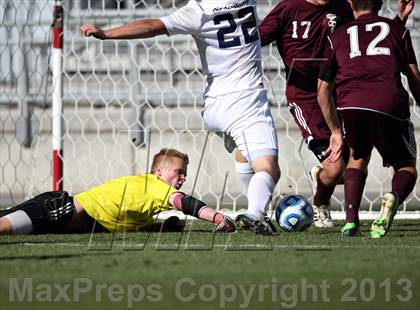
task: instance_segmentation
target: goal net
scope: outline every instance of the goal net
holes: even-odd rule
[[[74,194],[100,184],[112,178],[149,171],[152,156],[163,147],[173,147],[189,154],[190,162],[185,192],[194,194],[216,208],[237,211],[246,207],[246,199],[242,192],[240,182],[234,171],[233,156],[225,151],[222,139],[205,128],[201,115],[204,79],[196,47],[192,38],[181,36],[168,37],[164,36],[145,40],[102,41],[84,38],[78,30],[82,23],[94,23],[101,27],[117,26],[137,18],[165,16],[188,1],[182,0],[64,0],[63,97],[63,110],[64,132],[63,137],[64,189]],[[49,65],[51,61],[53,9],[53,0],[1,0],[0,8],[0,206],[10,206],[38,193],[52,189],[52,91],[54,83]],[[275,190],[275,194],[299,193],[309,198],[313,197],[313,188],[308,176],[308,170],[318,162],[302,141],[300,133],[289,113],[284,95],[285,78],[284,67],[275,46],[263,47],[264,83],[269,92],[270,102],[278,131],[279,149],[279,160],[282,176]],[[383,168],[378,154],[374,151],[361,207],[369,217],[378,209],[383,194],[390,190],[391,169]],[[417,5],[408,22],[418,59],[420,59],[420,7]],[[401,208],[403,216],[419,216],[420,189],[418,185]],[[333,216],[340,217],[343,213],[343,185],[338,185],[331,202],[338,213]],[[258,0],[258,14],[260,21],[279,0]],[[412,117],[416,130],[418,146],[420,137],[420,110],[412,103]],[[396,1],[385,1],[381,14],[390,17],[396,16]]]

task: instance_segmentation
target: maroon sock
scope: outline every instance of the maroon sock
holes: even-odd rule
[[[344,184],[345,200],[346,218],[346,222],[359,224],[359,220],[358,213],[362,196],[363,194],[367,174],[361,170],[352,168],[346,168],[344,175]]]
[[[410,193],[411,193],[414,188],[416,181],[416,175],[406,170],[400,170],[395,173],[392,179],[392,192],[398,195],[399,200],[399,204],[402,204]]]
[[[334,191],[335,187],[336,186],[328,186],[324,185],[320,179],[318,173],[317,180],[317,185],[316,192],[314,198],[314,205],[318,206],[325,205],[329,205],[330,203],[330,199]]]

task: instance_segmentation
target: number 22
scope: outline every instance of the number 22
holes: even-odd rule
[[[218,31],[217,34],[220,49],[221,48],[226,48],[233,47],[241,45],[240,37],[237,36],[228,40],[226,39],[225,35],[230,34],[236,31],[237,27],[234,16],[230,12],[225,14],[219,15],[214,18],[214,24],[219,25],[223,21],[229,21],[229,27],[223,28]],[[253,7],[249,6],[238,11],[238,18],[242,18],[251,13],[249,20],[243,23],[241,26],[245,41],[245,44],[247,44],[258,40],[258,31],[251,35],[247,29],[256,28],[256,20]]]

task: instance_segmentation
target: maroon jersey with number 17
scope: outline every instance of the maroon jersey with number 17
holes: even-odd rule
[[[287,77],[286,96],[290,102],[295,101],[300,103],[305,102],[309,104],[316,104],[317,82],[320,68],[325,49],[329,46],[327,36],[341,24],[353,19],[353,15],[347,0],[332,0],[326,5],[317,5],[310,3],[305,0],[284,0],[274,7],[270,13],[265,17],[260,26],[260,30],[261,42],[263,46],[275,41],[285,66]]]
[[[409,32],[406,28],[394,21],[372,13],[363,15],[334,32],[331,38],[331,49],[327,50],[325,55],[328,60],[321,72],[319,79],[336,82],[337,106],[338,110],[351,109],[360,109],[378,112],[403,120],[410,118],[408,93],[402,85],[400,73],[410,64],[417,64]]]

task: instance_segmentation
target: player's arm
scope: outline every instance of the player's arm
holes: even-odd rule
[[[406,72],[406,74],[410,90],[418,106],[419,105],[420,107],[420,73],[417,65],[415,64],[411,64],[407,67]]]
[[[400,65],[404,68],[402,73],[406,75],[411,92],[417,104],[420,105],[420,76],[419,69],[417,63],[416,54],[414,50],[410,33],[406,28],[402,36],[401,53],[402,59]]]
[[[101,40],[114,39],[135,39],[148,38],[153,37],[159,35],[168,34],[167,28],[163,22],[159,19],[140,19],[121,26],[108,29],[104,30],[100,28],[93,24],[85,24],[80,27],[80,31],[83,35],[87,37],[92,36],[96,38]]]
[[[215,225],[213,231],[216,232],[228,232],[228,233],[236,231],[234,223],[226,216],[206,206],[206,204],[200,200],[193,197],[180,192],[176,192],[170,196],[169,202],[173,206],[178,210],[183,212],[184,214],[192,216],[212,223]]]
[[[337,65],[334,52],[333,41],[329,36],[328,39],[331,47],[326,50],[324,55],[327,60],[326,62],[322,64],[319,75],[318,84],[318,101],[325,120],[331,132],[329,148],[325,151],[327,156],[326,162],[334,162],[340,159],[343,148],[343,140],[341,126],[332,95],[335,83],[335,79],[337,72]]]
[[[414,8],[414,0],[398,0],[397,3],[397,15],[395,18],[396,21],[403,25],[405,25],[407,21],[409,16],[412,12]]]
[[[325,120],[327,124],[331,131],[330,143],[329,148],[325,152],[328,157],[324,160],[327,162],[334,162],[340,159],[343,148],[343,140],[340,121],[339,120],[332,95],[333,88],[334,86],[334,82],[320,79],[318,81],[318,101]]]
[[[279,26],[281,23],[281,3],[280,3],[270,11],[270,13],[264,18],[259,27],[260,37],[262,46],[265,46],[277,40],[281,34],[281,27]]]

